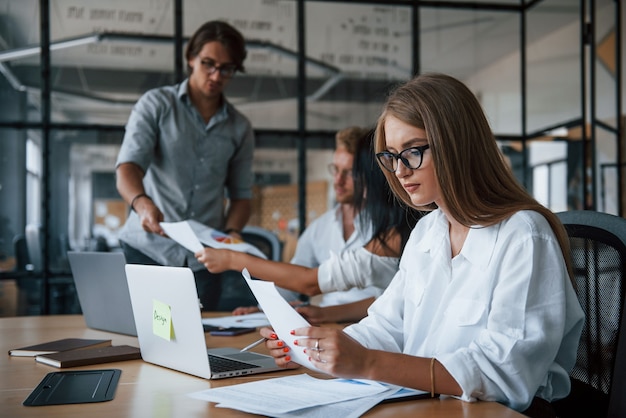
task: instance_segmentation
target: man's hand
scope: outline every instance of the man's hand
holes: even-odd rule
[[[164,219],[163,214],[150,198],[147,196],[142,196],[134,201],[133,208],[139,217],[142,228],[146,231],[164,236],[166,235],[160,224]]]
[[[132,210],[136,212],[140,219],[140,223],[142,227],[146,232],[155,233],[164,236],[166,235],[160,225],[164,218],[163,214],[150,197],[146,194],[143,183],[144,172],[141,167],[134,163],[121,163],[116,169],[116,186],[118,191],[125,201],[129,203]]]

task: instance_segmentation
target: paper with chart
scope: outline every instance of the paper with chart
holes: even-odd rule
[[[221,249],[228,249],[236,251],[245,252],[267,260],[267,256],[256,247],[250,244],[194,220],[187,220],[178,222],[160,222],[161,226],[168,236],[190,251],[195,253],[203,249],[203,244],[209,247]]]
[[[290,335],[290,331],[299,328],[312,326],[278,293],[278,292],[273,282],[268,282],[260,280],[252,280],[248,271],[244,269],[242,274],[255,297],[279,338],[285,342],[290,349],[290,354],[293,361],[310,369],[320,371],[308,358],[309,356],[303,352],[303,347],[294,345],[294,340],[306,338],[306,337]]]

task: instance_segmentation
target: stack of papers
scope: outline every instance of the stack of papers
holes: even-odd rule
[[[229,408],[260,415],[276,417],[328,418],[357,418],[382,401],[388,399],[423,397],[428,397],[430,393],[366,380],[330,379],[318,379],[305,374],[296,375],[216,388],[190,394],[192,398],[218,403],[217,407]],[[280,339],[291,349],[292,360],[310,369],[325,373],[315,367],[301,347],[294,344],[294,339],[301,338],[291,335],[290,331],[297,328],[311,326],[278,292],[273,282],[252,280],[247,269],[243,269],[242,274],[264,312],[252,315],[262,315],[268,320]],[[212,325],[233,326],[229,322],[214,323],[215,318],[206,318],[202,322],[210,320]],[[246,316],[236,316],[231,318],[243,318]],[[242,326],[241,322],[234,326]]]
[[[306,374],[291,376],[257,381],[235,385],[216,388],[190,394],[192,398],[218,403],[217,407],[228,408],[266,416],[279,417],[327,418],[357,418],[382,401],[393,396],[403,388],[382,384],[378,382],[365,380],[331,379],[318,379]]]

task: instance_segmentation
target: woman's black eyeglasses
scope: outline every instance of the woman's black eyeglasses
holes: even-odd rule
[[[408,148],[397,154],[387,151],[375,154],[381,165],[387,170],[394,173],[397,169],[398,160],[401,160],[406,167],[414,170],[419,168],[422,164],[424,151],[429,148],[429,144],[421,146]]]

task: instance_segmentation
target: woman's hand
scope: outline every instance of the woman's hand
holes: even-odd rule
[[[305,305],[303,306],[295,306],[296,311],[302,316],[310,323],[314,325],[318,325],[326,322],[330,322],[325,314],[326,310],[322,307],[309,305]]]
[[[277,366],[289,369],[295,369],[301,366],[300,365],[291,361],[290,349],[284,341],[278,339],[277,334],[270,328],[264,327],[260,329],[260,335],[267,339],[265,343],[266,347],[269,351],[269,353],[274,359]]]
[[[293,343],[298,347],[302,347],[315,367],[334,376],[346,378],[366,378],[366,372],[373,364],[374,351],[367,349],[342,331],[336,329],[321,327],[305,327],[291,331],[292,335],[299,337]]]
[[[195,257],[212,273],[220,273],[224,271],[233,269],[230,266],[233,251],[225,249],[218,249],[206,247],[202,251],[195,252]]]

